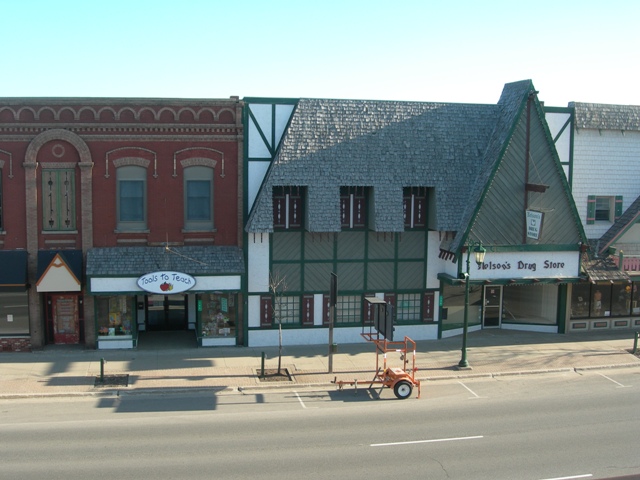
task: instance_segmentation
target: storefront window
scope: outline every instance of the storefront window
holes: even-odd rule
[[[232,337],[236,335],[237,314],[236,303],[236,294],[206,293],[199,296],[198,300],[202,306],[200,319],[201,323],[201,331],[202,337],[214,338],[217,337]]]
[[[0,295],[0,335],[29,335],[28,297],[27,292],[2,292]]]
[[[576,283],[572,285],[571,306],[571,318],[584,318],[589,316],[590,306],[590,284]]]
[[[464,320],[464,310],[465,286],[455,286],[445,285],[443,289],[443,309],[442,330],[449,330],[463,327]],[[482,307],[481,303],[482,295],[482,286],[470,285],[468,315],[468,325],[477,325],[481,323]]]
[[[638,287],[640,282],[634,282],[632,283],[604,284],[576,284],[572,285],[571,308],[571,318],[603,317],[640,316],[640,295]]]
[[[116,336],[131,335],[134,324],[134,297],[122,296],[113,296],[109,297],[96,297],[97,322],[98,336]]]
[[[631,302],[631,284],[615,284],[611,286],[611,316],[627,316],[630,314]]]
[[[503,292],[502,319],[506,323],[518,323],[551,325],[555,325],[557,321],[557,298],[558,288],[554,285],[513,285],[504,287]]]

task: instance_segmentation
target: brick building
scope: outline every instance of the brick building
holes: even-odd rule
[[[192,330],[199,340],[229,336],[240,308],[240,277],[244,270],[241,248],[242,103],[234,97],[228,100],[114,99],[0,99],[0,170],[1,174],[0,261],[0,336],[4,350],[38,348],[47,344],[78,343],[101,348],[135,347],[139,332],[156,329]],[[153,283],[138,285],[138,278],[154,272],[192,279],[192,285],[177,285],[181,294],[167,295]],[[220,326],[212,319],[217,314]]]

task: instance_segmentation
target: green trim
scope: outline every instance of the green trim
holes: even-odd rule
[[[529,95],[523,97],[518,113],[514,117],[509,131],[502,145],[496,161],[494,163],[492,172],[486,181],[483,187],[483,191],[466,226],[459,243],[458,252],[461,253],[468,240],[470,234],[475,221],[488,193],[489,188],[493,181],[505,156],[506,152],[509,147],[513,136],[525,109],[529,99]],[[532,82],[529,82],[529,92],[534,90]]]
[[[587,198],[587,214],[586,221],[587,225],[595,224],[596,197],[595,195],[588,195]]]
[[[253,124],[264,143],[268,151],[272,158],[271,159],[272,161],[275,154],[275,151],[272,146],[273,144],[273,126],[272,129],[272,137],[271,141],[268,140],[261,127],[250,108],[250,105],[245,108],[247,108],[249,119]],[[272,106],[272,117],[273,117],[273,104]],[[272,124],[274,119],[272,118]]]
[[[562,163],[555,147],[555,142],[552,136],[545,118],[545,112],[536,95],[534,100],[534,104],[537,114],[549,143],[554,148],[551,148],[552,158],[555,164],[558,175],[562,184],[566,199],[573,214],[574,221],[577,227],[583,243],[588,243],[588,241],[580,216],[575,203],[569,182],[562,167]],[[573,130],[571,130],[571,142],[570,161],[572,164],[573,152]],[[573,110],[570,117],[572,124],[574,119]]]
[[[259,104],[285,104],[294,105],[299,102],[300,98],[282,97],[243,97],[243,102],[246,104],[252,104],[250,103]]]
[[[470,280],[470,285],[497,285],[501,286],[518,285],[530,285],[553,284],[561,285],[567,283],[577,283],[585,280],[580,277],[564,277],[560,278],[550,277],[551,278],[529,279],[530,278],[522,279],[507,278],[493,279],[484,279]],[[442,282],[440,283],[454,286],[460,286],[464,285],[464,280],[452,276],[446,273],[440,273],[436,276]]]
[[[622,216],[623,212],[623,196],[619,195],[616,195],[614,199],[614,223]]]
[[[581,244],[578,243],[574,244],[537,244],[515,245],[492,246],[482,245],[488,252],[563,252],[580,251]]]
[[[558,328],[558,333],[566,333],[566,325],[568,294],[568,285],[562,284],[558,288],[557,311],[556,315]]]

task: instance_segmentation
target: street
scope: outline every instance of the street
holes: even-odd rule
[[[388,388],[377,398],[379,390],[347,387],[343,390],[276,389],[226,394],[198,391],[194,393],[14,399],[0,401],[1,479],[67,479],[106,478],[130,479],[199,478],[234,479],[257,478],[265,479],[338,478],[366,479],[392,477],[443,479],[510,479],[609,478],[640,473],[638,454],[640,368],[626,368],[573,373],[493,377],[432,382],[423,385],[422,399],[397,400]]]

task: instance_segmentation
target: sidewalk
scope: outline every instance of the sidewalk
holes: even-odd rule
[[[283,347],[282,368],[287,370],[292,379],[280,381],[259,379],[262,353],[266,355],[265,370],[277,369],[278,347],[223,347],[145,351],[131,350],[106,351],[86,350],[82,348],[51,348],[29,353],[0,353],[0,398],[93,395],[154,392],[167,393],[198,389],[229,393],[250,389],[321,387],[336,388],[331,382],[335,379],[347,382],[358,380],[365,384],[375,376],[376,358],[374,345],[364,344],[338,345],[338,351],[333,354],[333,373],[328,373],[328,345]],[[418,368],[415,378],[425,381],[462,378],[629,367],[640,367],[640,357],[632,354],[635,332],[629,331],[561,335],[501,330],[484,330],[468,334],[467,355],[471,370],[458,370],[457,366],[461,356],[461,337],[417,342],[416,364]],[[402,367],[399,354],[388,354],[387,367]],[[101,373],[101,359],[105,360],[103,367],[104,379],[111,381],[111,385],[95,385]]]

